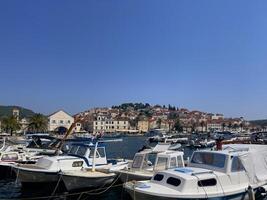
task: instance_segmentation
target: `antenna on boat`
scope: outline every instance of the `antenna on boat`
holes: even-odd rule
[[[92,172],[95,172],[95,163],[96,153],[98,144],[98,140],[95,145],[93,158],[92,165]]]

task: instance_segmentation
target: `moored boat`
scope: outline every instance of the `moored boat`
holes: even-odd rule
[[[174,199],[178,200],[183,199],[229,199],[234,200],[249,199],[249,197],[254,196],[257,191],[265,191],[267,180],[267,169],[265,160],[267,153],[267,147],[256,145],[230,145],[225,147],[223,151],[197,151],[193,153],[188,167],[171,169],[155,173],[150,181],[127,182],[124,186],[133,199],[139,200],[144,199]]]
[[[59,172],[70,171],[80,171],[82,168],[87,169],[92,169],[94,163],[96,169],[100,168],[104,168],[108,166],[113,166],[108,161],[106,157],[105,147],[104,145],[100,145],[96,147],[93,143],[87,144],[76,143],[78,144],[72,144],[71,148],[68,153],[68,155],[55,156],[51,157],[46,156],[39,159],[36,164],[22,164],[14,165],[13,168],[14,168],[18,178],[22,184],[40,183],[55,182],[59,181]],[[127,162],[119,162],[113,165],[120,165],[124,164],[126,166]],[[95,156],[93,155],[95,151]]]
[[[159,144],[152,149],[146,149],[140,152],[136,153],[133,160],[131,164],[129,162],[129,167],[115,171],[118,175],[120,179],[120,181],[125,182],[133,180],[137,181],[142,180],[146,180],[151,179],[152,176],[155,171],[163,170],[167,169],[180,167],[184,167],[183,152],[179,151],[173,151],[168,149],[172,146],[168,144],[163,143],[165,144]]]

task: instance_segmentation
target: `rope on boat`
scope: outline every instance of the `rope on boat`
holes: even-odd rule
[[[79,195],[82,196],[83,194],[92,195],[99,195],[104,193],[114,186],[115,183],[117,182],[121,175],[121,172],[116,178],[112,183],[110,183],[112,184],[104,189],[104,187],[99,188],[99,189],[103,189],[105,190],[95,193],[90,192],[88,193],[89,192],[84,192]],[[78,200],[81,198],[79,196]]]
[[[197,178],[198,182],[200,183],[202,187],[201,187],[203,190],[205,194],[206,199],[208,199],[208,195],[206,190],[205,189],[205,188],[202,184],[202,183],[197,175],[192,173],[191,175]]]
[[[223,196],[225,196],[225,192],[222,185],[220,180],[217,174],[215,172],[214,174],[214,170],[213,173],[216,177],[216,178],[218,181],[222,190],[223,194]]]
[[[52,196],[54,196],[59,185],[62,178],[62,174],[61,173],[58,181],[51,195]],[[50,200],[50,199],[49,198],[49,200]]]

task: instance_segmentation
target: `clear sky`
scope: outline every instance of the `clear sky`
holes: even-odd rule
[[[95,106],[109,106],[126,102],[147,102],[153,104],[168,104],[205,111],[223,113],[227,116],[239,117],[244,116],[249,119],[267,118],[267,1],[235,0],[93,0],[69,1],[65,0],[1,0],[0,8],[0,105],[20,105],[47,114],[61,108],[73,114]]]

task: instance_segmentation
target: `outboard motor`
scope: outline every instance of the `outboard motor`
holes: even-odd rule
[[[267,195],[267,185],[264,185],[264,186],[257,188],[255,192],[255,199],[260,200],[266,199]]]

